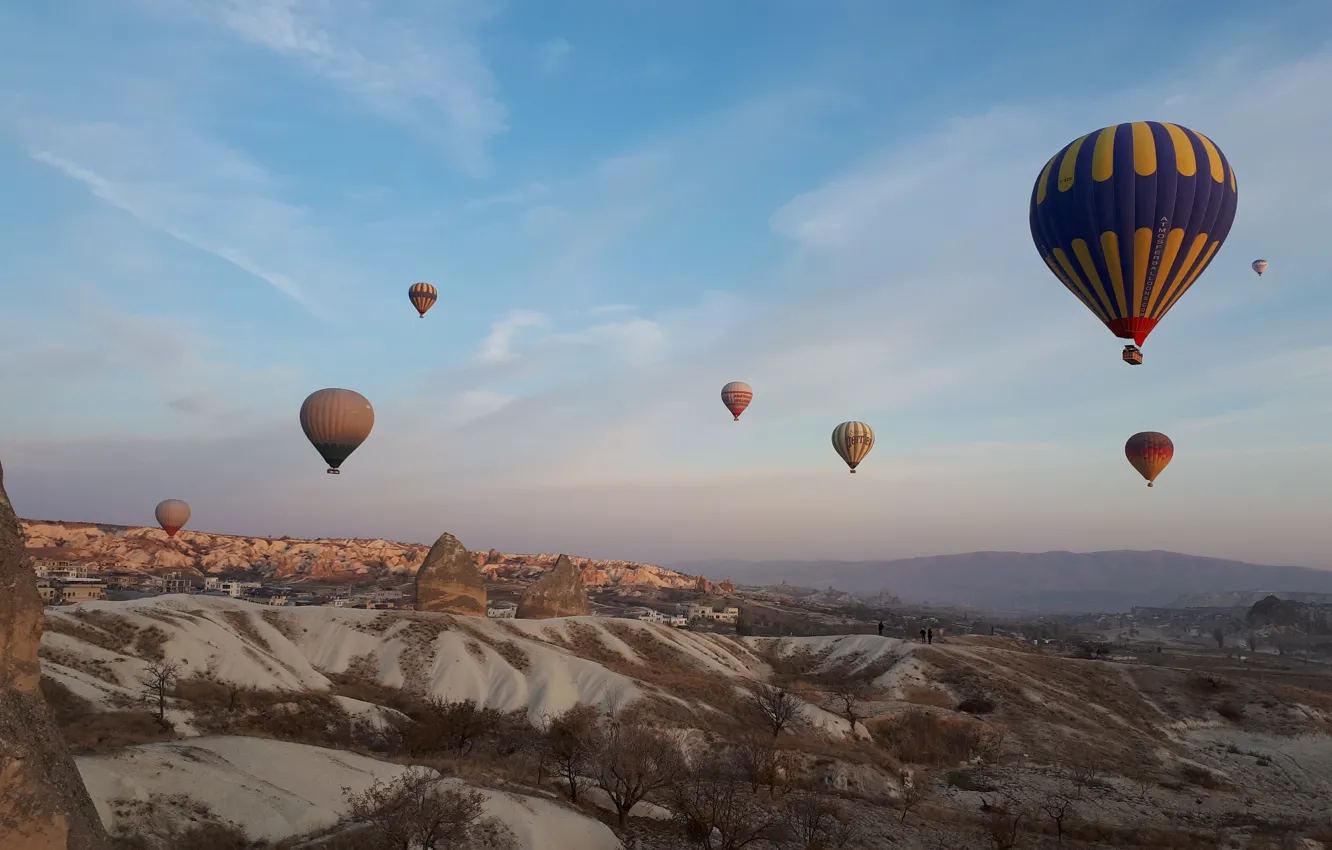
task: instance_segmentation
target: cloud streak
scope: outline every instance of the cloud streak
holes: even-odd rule
[[[495,80],[470,30],[490,11],[487,3],[438,0],[429,5],[412,3],[416,16],[394,18],[377,5],[348,0],[229,0],[194,12],[207,16],[245,42],[290,58],[344,90],[373,113],[408,124],[443,143],[462,169],[479,177],[491,168],[486,142],[506,130],[507,109],[497,97]]]

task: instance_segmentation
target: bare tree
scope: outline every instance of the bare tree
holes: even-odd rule
[[[799,727],[802,719],[801,712],[801,700],[793,693],[785,689],[764,683],[755,683],[749,691],[748,704],[757,721],[770,731],[775,740],[784,729],[794,730]]]
[[[865,718],[864,704],[874,696],[876,691],[872,677],[864,672],[853,670],[850,665],[842,665],[821,675],[818,681],[824,707],[836,713],[848,721],[854,731],[856,724]]]
[[[786,836],[781,846],[797,850],[835,850],[846,847],[854,840],[855,832],[853,825],[835,802],[813,793],[806,792],[790,798],[784,807],[784,824]]]
[[[1014,850],[1021,835],[1021,827],[1028,814],[1019,800],[1011,794],[1005,793],[1001,805],[986,805],[987,818],[986,823],[986,831],[995,850]]]
[[[782,816],[760,803],[740,778],[724,766],[713,766],[709,769],[693,772],[673,786],[673,808],[677,822],[682,826],[686,839],[699,850],[737,850],[764,842],[779,840],[783,834]]]
[[[1056,830],[1056,848],[1061,848],[1065,821],[1069,818],[1074,816],[1073,797],[1060,791],[1048,795],[1040,804],[1041,811],[1054,823]]]
[[[652,792],[676,782],[685,770],[685,762],[676,742],[660,732],[642,724],[640,719],[629,713],[621,713],[609,719],[604,732],[604,741],[597,763],[595,782],[609,797],[616,809],[618,825],[622,830],[627,827],[628,817],[634,806]]]
[[[1066,768],[1069,780],[1073,786],[1074,791],[1073,798],[1081,801],[1084,790],[1095,785],[1101,772],[1100,760],[1094,753],[1086,752],[1070,758]]]
[[[159,722],[165,723],[165,713],[168,701],[181,677],[181,664],[170,660],[163,660],[149,663],[145,672],[139,679],[142,694],[145,700],[156,705],[156,712]]]
[[[1224,629],[1220,626],[1216,626],[1212,632],[1212,636],[1218,645],[1218,649],[1224,650],[1224,644],[1225,634]]]
[[[1256,633],[1250,632],[1247,636],[1246,643],[1251,652],[1255,652],[1258,650],[1260,643],[1260,638]]]
[[[772,786],[775,782],[775,775],[778,759],[778,751],[773,740],[764,734],[746,734],[737,742],[731,745],[729,756],[738,774],[748,782],[753,793],[757,794],[760,788],[765,785]]]
[[[910,812],[918,808],[928,797],[932,788],[931,779],[924,771],[909,772],[904,769],[901,774],[901,781],[902,789],[900,801],[901,810],[900,823],[905,823]]]
[[[1147,800],[1151,791],[1158,786],[1157,780],[1149,771],[1145,770],[1137,775],[1133,780],[1135,788],[1139,791],[1139,799],[1143,801]]]
[[[344,788],[351,819],[361,824],[371,845],[379,850],[437,850],[477,846],[484,836],[493,845],[506,846],[501,836],[508,832],[490,818],[483,818],[485,795],[472,789],[440,788],[440,776],[431,770],[414,766],[388,783],[378,779],[362,793],[356,794]],[[357,847],[367,846],[358,836]],[[510,833],[507,846],[515,847]]]
[[[542,741],[544,759],[567,784],[570,801],[577,804],[579,791],[587,785],[586,776],[593,771],[596,759],[600,753],[604,742],[602,731],[596,709],[591,706],[577,704],[551,720]]]

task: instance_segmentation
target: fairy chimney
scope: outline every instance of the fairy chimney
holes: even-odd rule
[[[3,471],[0,467],[0,846],[7,850],[105,850],[110,843],[77,768],[39,690],[40,670],[38,656],[44,617],[33,571],[25,555],[21,527],[3,488]]]
[[[476,560],[453,534],[443,533],[430,550],[416,576],[416,609],[420,611],[478,616],[486,616],[486,590]]]
[[[516,614],[519,619],[543,619],[572,616],[585,616],[590,614],[590,603],[579,572],[567,555],[560,554],[552,570],[528,588],[522,595]]]

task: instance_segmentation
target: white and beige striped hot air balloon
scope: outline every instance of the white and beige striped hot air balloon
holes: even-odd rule
[[[1261,259],[1257,259],[1250,265],[1256,273],[1260,276],[1264,273],[1268,266],[1268,261]]]
[[[753,396],[752,387],[743,381],[733,381],[724,385],[721,391],[721,398],[727,408],[733,415],[735,421],[739,420],[741,414],[751,403]]]
[[[188,504],[181,500],[172,498],[161,501],[155,508],[155,517],[157,521],[169,537],[174,537],[179,530],[187,523],[191,515],[191,510]]]
[[[874,432],[868,424],[858,421],[847,421],[836,426],[832,433],[832,444],[837,453],[848,465],[851,473],[855,473],[858,465],[868,454],[873,447],[875,440]]]

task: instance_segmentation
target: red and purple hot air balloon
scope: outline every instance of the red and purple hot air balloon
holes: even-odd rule
[[[1152,488],[1154,480],[1166,467],[1173,457],[1174,450],[1172,441],[1165,434],[1158,432],[1140,432],[1130,437],[1125,446],[1125,454],[1130,463],[1148,482],[1147,486]]]

